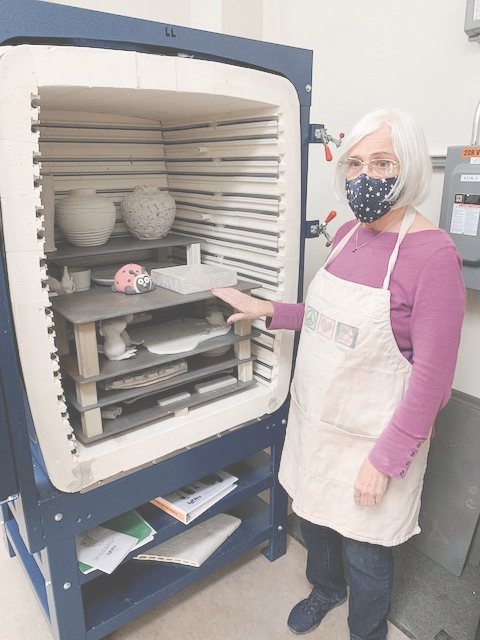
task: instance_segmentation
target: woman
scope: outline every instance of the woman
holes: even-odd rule
[[[349,586],[349,624],[351,640],[386,640],[393,576],[393,548],[419,532],[418,515],[429,442],[435,417],[449,399],[460,338],[465,296],[460,257],[451,239],[413,208],[427,197],[432,169],[423,134],[409,114],[378,109],[361,119],[344,142],[335,182],[337,193],[348,201],[356,219],[344,224],[336,234],[331,253],[311,283],[304,304],[283,304],[255,299],[228,288],[212,292],[238,310],[228,321],[265,315],[269,329],[302,329],[291,392],[289,419],[279,478],[293,500],[292,507],[299,517],[307,550],[307,577],[314,587],[309,596],[294,607],[287,622],[293,633],[304,634],[316,628],[329,610],[346,600],[345,562]]]

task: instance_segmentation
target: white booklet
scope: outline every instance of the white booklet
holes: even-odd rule
[[[191,566],[198,567],[212,554],[218,549],[221,545],[241,524],[241,520],[228,514],[220,513],[207,521],[199,524],[167,541],[135,557],[136,560],[142,560],[175,563]]]
[[[95,526],[87,531],[76,536],[76,548],[78,561],[109,574],[118,566],[138,542],[137,538],[133,536],[108,529],[102,526]]]
[[[83,574],[87,574],[97,569],[110,573],[125,557],[124,551],[128,553],[153,540],[155,531],[151,525],[143,519],[137,511],[131,510],[83,533],[76,535],[76,541],[78,565]]]
[[[235,482],[239,479],[222,469],[199,480],[184,486],[164,496],[160,496],[150,501],[155,505],[173,516],[185,524],[189,523],[214,504],[237,486]]]

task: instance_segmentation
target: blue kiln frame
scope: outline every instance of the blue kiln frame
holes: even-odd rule
[[[177,454],[150,467],[115,480],[85,493],[67,494],[54,489],[45,472],[22,379],[13,325],[2,235],[0,227],[0,494],[4,534],[11,556],[16,555],[24,568],[49,623],[53,637],[62,640],[77,640],[102,638],[191,584],[263,542],[268,542],[263,552],[271,562],[286,552],[287,496],[276,480],[288,410],[288,402],[274,413]],[[41,44],[84,46],[137,51],[165,55],[182,55],[254,68],[284,76],[294,85],[299,98],[301,135],[301,228],[306,231],[306,198],[308,145],[311,141],[310,111],[312,51],[98,12],[68,7],[35,0],[0,0],[0,45]],[[184,530],[184,526],[162,512],[149,510],[148,501],[221,468],[230,468],[240,479],[238,488],[195,522],[208,518],[220,511],[230,511],[242,517],[242,527],[200,568],[160,565],[162,572],[155,566],[131,562],[132,553],[111,577],[99,572],[83,575],[78,571],[74,535],[134,508],[144,513],[158,532],[154,544],[159,544]],[[306,233],[302,233],[300,252],[301,264],[298,295],[302,295],[304,243]],[[268,506],[257,495],[267,489],[271,495]]]

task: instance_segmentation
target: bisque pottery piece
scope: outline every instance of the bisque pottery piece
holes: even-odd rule
[[[138,294],[145,293],[154,289],[154,284],[145,268],[137,264],[131,263],[121,267],[116,273],[114,278],[114,282],[111,288],[115,292],[120,292],[128,294]]]
[[[175,376],[187,372],[188,368],[187,363],[185,359],[175,361],[149,368],[135,373],[131,373],[115,378],[102,381],[101,386],[104,390],[129,389],[147,387],[158,382]]]
[[[215,326],[210,325],[206,320],[191,318],[182,318],[180,319],[166,322],[159,325],[135,329],[131,333],[133,338],[137,340],[142,340],[145,348],[151,353],[162,355],[181,353],[195,349],[202,342],[227,334],[232,329],[231,325]]]
[[[116,210],[114,202],[96,194],[95,189],[81,188],[71,190],[70,195],[58,201],[55,208],[55,219],[60,230],[67,240],[75,246],[97,246],[105,244],[108,240],[114,228],[116,216]]]
[[[103,409],[101,409],[101,417],[104,419],[108,419],[113,420],[120,416],[122,413],[122,407],[114,405],[110,405],[112,406],[108,406]]]
[[[61,281],[51,276],[47,276],[47,282],[49,289],[51,295],[61,295],[73,293],[75,290],[75,284],[69,284],[67,280],[63,277],[62,277]]]
[[[75,292],[76,286],[70,274],[69,275],[68,267],[64,266],[63,270],[63,274],[60,283],[62,288],[65,293],[69,294]]]
[[[80,267],[76,267],[69,270],[70,277],[75,287],[75,291],[79,292],[88,290],[90,288],[91,274],[91,270]]]
[[[116,361],[127,359],[135,356],[137,350],[135,345],[142,344],[142,341],[136,341],[131,339],[126,330],[127,325],[133,320],[133,314],[127,315],[101,321],[99,331],[100,335],[104,338],[104,342],[102,350],[105,355],[109,360]]]
[[[212,307],[206,314],[205,318],[208,324],[213,327],[223,327],[228,326],[225,322],[225,318],[222,312],[216,307]],[[228,352],[232,345],[227,345],[206,351],[203,355],[211,357],[215,357],[223,355]]]
[[[134,237],[141,240],[161,239],[167,235],[174,221],[176,210],[175,200],[167,193],[156,186],[145,186],[137,185],[132,193],[123,198],[121,205],[123,220]]]
[[[198,264],[192,264],[156,269],[152,269],[151,276],[154,283],[158,286],[171,290],[180,294],[191,294],[203,291],[208,291],[214,288],[220,288],[234,286],[237,282],[237,275],[235,271],[210,265]]]

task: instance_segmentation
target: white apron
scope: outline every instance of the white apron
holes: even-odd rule
[[[383,287],[379,289],[342,280],[321,268],[310,285],[305,303],[305,312],[291,392],[291,403],[285,443],[278,478],[293,500],[292,510],[306,520],[329,527],[352,539],[389,546],[398,545],[419,532],[418,515],[429,444],[429,439],[413,454],[408,472],[403,480],[390,478],[387,491],[381,504],[370,507],[358,507],[353,500],[353,486],[361,466],[381,432],[388,424],[406,390],[411,372],[411,365],[399,351],[391,328],[389,283],[400,245],[415,217],[414,209],[409,208],[404,217],[396,245],[391,255]],[[335,258],[356,230],[357,224],[338,244],[327,259],[325,267]]]

